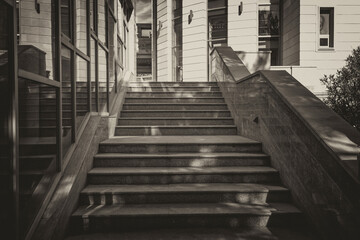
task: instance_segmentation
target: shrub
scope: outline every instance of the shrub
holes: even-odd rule
[[[321,81],[326,87],[328,91],[328,97],[324,101],[326,104],[341,116],[352,125],[356,127],[360,131],[360,45],[358,48],[354,49],[352,53],[346,60],[346,65],[335,74],[329,76],[325,75],[321,80]]]

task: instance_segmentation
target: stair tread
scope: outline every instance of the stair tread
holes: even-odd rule
[[[120,120],[231,120],[234,118],[230,117],[140,117],[119,117]]]
[[[154,174],[154,175],[169,174],[225,174],[258,173],[277,173],[277,170],[271,167],[257,166],[249,166],[235,167],[230,167],[102,167],[94,168],[88,172],[89,174],[96,175],[115,175],[120,174],[131,175]]]
[[[127,96],[124,98],[129,99],[160,99],[224,99],[223,97],[209,96],[203,97],[205,96],[199,97],[193,96],[183,97],[185,96],[175,97],[168,97],[164,96],[160,97],[146,97],[148,96],[142,97]]]
[[[84,188],[81,194],[103,194],[110,193],[114,194],[123,193],[157,193],[170,192],[174,194],[182,192],[262,192],[266,193],[270,191],[282,191],[286,192],[289,190],[284,187],[273,185],[256,184],[248,183],[233,183],[229,184],[225,183],[200,183],[198,184],[180,184],[158,185],[89,185]]]
[[[163,110],[158,110],[154,109],[156,110],[123,110],[120,112],[142,112],[140,113],[147,112],[229,112],[229,110],[169,110],[171,109],[165,110],[167,109]]]
[[[159,216],[174,215],[186,216],[187,215],[221,215],[225,214],[230,215],[244,214],[249,215],[254,215],[269,216],[272,214],[281,214],[292,213],[297,214],[301,213],[296,207],[291,204],[281,203],[261,205],[257,205],[233,203],[194,203],[178,204],[171,203],[173,204],[140,204],[118,205],[90,205],[80,206],[72,216],[89,216],[100,217],[123,216],[150,216],[155,215]]]
[[[255,158],[262,157],[268,157],[268,155],[261,153],[239,153],[233,152],[225,153],[227,152],[223,152],[221,153],[166,153],[156,154],[146,153],[142,154],[138,153],[134,154],[122,153],[99,153],[95,155],[95,157],[100,158],[168,158],[179,157],[183,158],[206,157],[240,157],[238,158],[245,157],[251,157]]]
[[[115,136],[109,139],[102,142],[101,144],[140,144],[138,143],[145,144],[260,144],[259,142],[251,139],[236,135],[218,135],[214,136],[210,135],[196,135],[194,136]]]
[[[236,125],[119,125],[115,127],[118,128],[147,128],[151,127],[154,128],[227,128],[231,127],[236,128]]]
[[[229,229],[227,228],[202,228],[170,229],[157,229],[153,230],[141,231],[139,230],[135,232],[109,233],[99,233],[68,237],[66,240],[113,240],[117,239],[130,240],[141,240],[164,239],[175,239],[198,240],[224,240],[222,239],[231,240],[243,240],[247,239],[260,240],[278,240],[271,232],[268,228],[264,227],[243,227],[239,228],[233,228]]]
[[[124,105],[228,105],[225,103],[124,103]],[[171,109],[170,111],[172,111]]]

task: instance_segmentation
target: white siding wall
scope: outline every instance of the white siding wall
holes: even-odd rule
[[[345,64],[344,60],[352,52],[350,51],[360,45],[360,1],[356,0],[335,0],[331,1],[313,0],[302,0],[300,7],[300,64],[304,66],[317,66],[319,71],[323,74],[329,74],[334,73]],[[334,50],[318,50],[318,33],[319,25],[318,21],[319,17],[319,7],[334,7],[334,20],[335,24],[334,35]]]
[[[183,81],[207,81],[207,13],[207,0],[184,0],[183,3]],[[191,9],[193,12],[193,18],[190,24],[188,22],[188,18]]]
[[[168,44],[167,41],[167,26],[168,28],[167,21],[167,0],[158,0],[157,3],[157,26],[161,20],[162,24],[162,27],[158,33],[157,46],[157,71],[158,81],[169,81],[168,72],[167,67],[168,69],[167,60],[168,62],[167,49]],[[159,31],[159,26],[156,27]]]
[[[243,0],[243,12],[239,17],[238,12],[238,7],[241,1],[235,0],[228,0],[228,43],[235,51],[256,52],[258,51],[258,29],[257,4],[258,0]]]
[[[281,51],[282,58],[283,62],[282,64],[286,66],[295,65],[299,65],[300,63],[300,4],[300,0],[283,0],[283,14],[282,12],[283,30],[282,34],[283,36],[283,43]]]

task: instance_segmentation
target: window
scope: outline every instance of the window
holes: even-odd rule
[[[271,65],[273,66],[280,65],[280,55],[279,51],[280,47],[280,19],[279,0],[270,0],[269,3],[259,5],[258,8],[258,27],[259,25],[258,34],[259,37],[258,42],[259,51],[271,51]]]
[[[227,46],[227,34],[228,36],[227,27],[227,0],[209,0],[208,3],[208,18],[209,34],[208,38],[210,46],[210,47],[223,46]]]
[[[334,8],[320,8],[319,21],[319,48],[333,48],[334,46]]]

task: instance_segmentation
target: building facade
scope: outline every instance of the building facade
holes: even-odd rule
[[[360,27],[360,3],[355,0],[342,1],[338,0],[327,1],[287,0],[245,0],[241,1],[229,0],[156,0],[153,9],[153,21],[154,31],[157,31],[152,40],[156,42],[155,57],[157,61],[156,72],[158,81],[207,81],[209,73],[209,63],[208,56],[214,46],[229,46],[238,52],[239,56],[251,72],[261,69],[285,69],[291,73],[306,86],[315,93],[320,93],[325,91],[319,80],[325,74],[332,74],[344,65],[344,60],[360,43],[359,31]]]
[[[109,115],[113,100],[124,80],[135,74],[136,65],[135,50],[136,28],[134,14],[135,3],[130,0],[64,0],[60,1],[48,0],[33,1],[29,0],[7,1],[1,0],[0,5],[0,85],[1,104],[0,121],[1,128],[0,161],[1,177],[0,192],[2,201],[0,212],[1,231],[5,239],[25,239],[33,234],[43,212],[55,187],[67,166],[70,157],[79,142],[79,138],[92,115]]]

